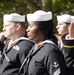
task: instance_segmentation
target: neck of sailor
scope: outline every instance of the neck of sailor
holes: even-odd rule
[[[38,35],[33,41],[35,42],[35,46],[37,46],[37,47],[41,45],[42,42],[46,40],[44,35],[42,34]]]

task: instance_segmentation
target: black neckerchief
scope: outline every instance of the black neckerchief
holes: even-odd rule
[[[43,43],[39,46],[36,48],[35,47],[34,45],[33,47],[28,55],[24,60],[19,70],[18,74],[20,75],[21,71],[23,68],[23,66],[25,66],[24,75],[28,74],[27,73],[29,64],[31,59],[40,49],[41,48],[45,45],[44,44],[50,43],[54,45],[58,48],[58,46],[53,42],[49,40],[45,40],[47,41],[43,41],[45,42]],[[35,48],[37,50],[34,51]]]

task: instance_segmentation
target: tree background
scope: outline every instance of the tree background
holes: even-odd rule
[[[57,24],[56,16],[59,15],[67,13],[71,15],[74,15],[74,0],[0,0],[0,31],[2,31],[3,25],[3,15],[6,14],[12,13],[12,12],[21,14],[22,15],[29,13],[31,13],[37,10],[41,10],[39,9],[47,11],[52,11],[53,15],[53,21],[55,25],[55,28]],[[56,32],[56,28],[54,29]]]

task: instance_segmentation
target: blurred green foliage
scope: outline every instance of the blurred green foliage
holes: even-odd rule
[[[6,14],[14,12],[21,14],[25,14],[36,11],[36,10],[40,10],[41,9],[47,11],[52,11],[53,13],[53,19],[56,27],[56,16],[61,14],[68,13],[72,15],[74,15],[74,0],[0,0],[0,31],[2,31],[3,23],[3,15]]]

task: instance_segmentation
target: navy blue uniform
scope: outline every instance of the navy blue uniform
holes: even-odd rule
[[[64,56],[67,67],[67,75],[74,75],[74,39],[69,40],[71,39],[68,40],[66,39],[65,38],[67,34],[66,34],[62,36],[62,44],[63,42],[62,46],[63,44],[62,52]]]
[[[17,74],[21,65],[21,64],[27,55],[28,53],[31,49],[34,44],[34,43],[26,38],[22,38],[24,39],[20,39],[16,42],[8,49],[7,50],[8,45],[5,46],[3,54],[3,58],[2,63],[0,69],[0,75],[12,75]]]
[[[65,67],[65,62],[62,54],[56,46],[52,41],[45,41],[42,45],[37,48],[34,47],[36,46],[33,47],[29,55],[28,54],[28,58],[24,63],[26,69],[24,71],[24,75],[65,75],[65,69],[66,65]]]

